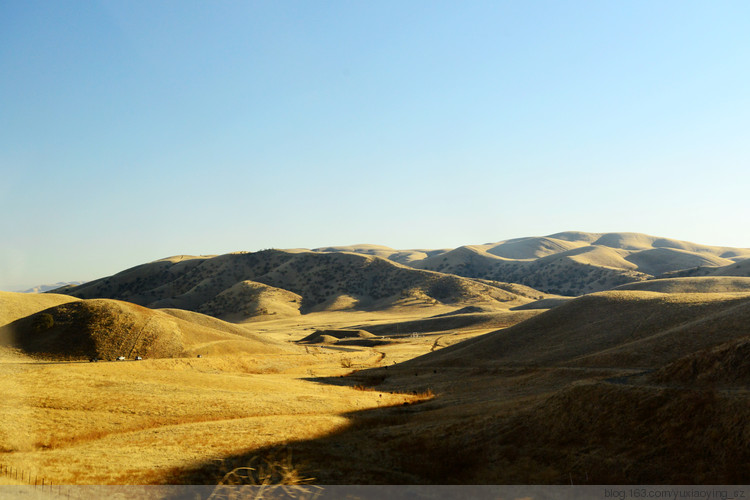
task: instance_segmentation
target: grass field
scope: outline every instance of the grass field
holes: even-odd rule
[[[696,293],[606,292],[570,300],[551,310],[458,311],[448,306],[394,308],[384,311],[324,311],[237,326],[191,313],[174,312],[184,350],[181,356],[133,361],[71,361],[35,356],[9,345],[0,348],[0,463],[55,484],[254,484],[269,482],[336,484],[518,484],[733,483],[750,478],[750,422],[747,351],[750,297],[748,293]],[[136,307],[125,324],[107,322],[129,336],[128,324],[145,329]],[[167,315],[146,311],[151,327]],[[98,320],[83,324],[96,337]],[[204,350],[218,341],[223,349]]]

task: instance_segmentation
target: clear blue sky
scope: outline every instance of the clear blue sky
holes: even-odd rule
[[[75,1],[0,1],[0,289],[13,290],[48,282],[92,279],[168,255],[368,243],[404,248],[444,248],[568,230],[641,232],[709,244],[750,247],[746,222],[750,199],[750,2],[669,1],[393,1]]]

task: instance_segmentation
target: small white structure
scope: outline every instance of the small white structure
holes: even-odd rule
[[[124,361],[125,359],[125,357],[124,356],[120,356],[116,358],[118,362],[119,361]]]

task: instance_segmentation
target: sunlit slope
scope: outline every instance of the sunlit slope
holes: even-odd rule
[[[505,365],[544,365],[638,368],[655,368],[701,349],[717,345],[750,334],[747,326],[750,322],[750,294],[663,294],[647,292],[604,292],[579,298],[510,328],[485,335],[415,359],[413,363],[422,364],[465,365],[475,363],[487,363]]]
[[[558,253],[563,252],[586,245],[582,242],[574,242],[546,237],[529,237],[509,240],[493,245],[487,245],[487,253],[508,259],[521,260],[528,260],[535,259]]]
[[[205,319],[194,313],[169,313],[153,310],[127,302],[102,299],[93,299],[70,302],[49,308],[13,322],[0,328],[0,343],[5,346],[17,348],[26,353],[46,358],[82,359],[93,357],[112,359],[122,356],[128,358],[139,356],[151,358],[177,357],[199,353],[243,352],[248,353],[284,353],[293,348],[243,332],[229,324],[225,326],[215,319]]]
[[[33,294],[9,292],[0,291],[0,326],[4,325],[11,322],[42,310],[58,305],[79,300],[68,295],[56,294]]]
[[[750,259],[736,260],[731,264],[720,267],[697,267],[669,272],[661,276],[664,278],[677,278],[694,277],[719,276],[750,277]]]
[[[738,261],[734,264],[715,270],[711,272],[712,275],[721,276],[750,276],[750,259]]]
[[[659,279],[645,281],[628,284],[617,287],[615,290],[628,290],[647,291],[665,293],[721,293],[750,292],[750,277],[712,276],[704,277],[691,277]]]
[[[497,284],[410,268],[378,257],[346,253],[287,252],[276,249],[252,253],[233,253],[210,258],[195,258],[185,261],[163,260],[148,264],[71,289],[65,292],[80,298],[102,297],[129,301],[152,308],[175,308],[195,311],[233,321],[240,322],[263,316],[291,316],[314,311],[375,309],[410,305],[453,304],[457,305],[482,304],[488,307],[506,308],[524,304],[533,299],[509,291],[508,283]]]
[[[409,251],[409,258],[399,260],[413,267],[463,276],[524,284],[547,293],[570,295],[578,295],[607,290],[623,284],[641,281],[670,273],[685,273],[680,275],[703,275],[715,273],[750,276],[750,264],[737,267],[736,263],[750,258],[750,249],[706,245],[637,233],[591,233],[568,231],[547,236],[519,238],[493,243],[463,246],[450,250],[422,251]],[[399,251],[383,247],[358,245],[349,247],[334,247],[323,250],[328,251],[340,250],[366,254],[376,254],[395,261]]]
[[[432,255],[444,253],[448,249],[432,250],[421,249],[401,250],[397,250],[386,246],[370,244],[361,244],[359,245],[338,246],[322,247],[313,249],[314,252],[329,253],[334,253],[347,252],[381,257],[389,260],[403,264],[408,264],[412,262],[422,260]]]

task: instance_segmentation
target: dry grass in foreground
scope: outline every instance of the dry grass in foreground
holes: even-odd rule
[[[135,362],[63,363],[36,362],[16,356],[0,362],[3,398],[0,404],[0,444],[3,463],[59,484],[145,484],[166,482],[174,470],[256,449],[326,435],[348,424],[347,413],[365,409],[401,404],[414,400],[416,396],[356,390],[345,386],[324,385],[308,379],[311,373],[337,377],[352,371],[341,367],[341,353],[321,353],[314,355],[225,356],[216,358],[147,360]],[[370,351],[346,353],[355,367],[378,360]]]

